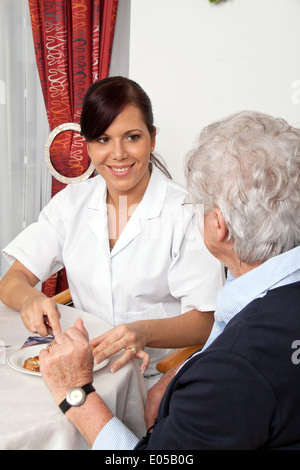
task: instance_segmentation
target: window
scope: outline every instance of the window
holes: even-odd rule
[[[28,2],[24,0],[0,0],[0,29],[1,33],[0,50],[0,114],[1,118],[0,133],[0,246],[1,250],[23,229],[36,220],[41,209],[50,198],[51,184],[51,179],[44,161],[44,146],[49,130],[43,98],[36,66]],[[2,255],[0,261],[0,277],[4,274],[8,266]]]

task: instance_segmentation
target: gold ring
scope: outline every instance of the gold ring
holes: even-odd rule
[[[127,347],[128,351],[129,349],[133,356],[134,355],[136,354],[136,349],[133,347],[129,347],[128,349]]]

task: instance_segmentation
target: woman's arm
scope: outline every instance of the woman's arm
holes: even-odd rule
[[[213,312],[202,312],[194,309],[178,316],[169,318],[150,320],[142,320],[117,326],[104,334],[90,341],[90,343],[94,348],[94,355],[97,362],[100,362],[125,348],[124,354],[112,365],[112,371],[115,372],[125,365],[133,356],[142,360],[141,369],[143,372],[149,364],[149,355],[143,351],[145,347],[168,348],[177,348],[204,344],[210,334],[214,321]],[[136,349],[136,354],[132,355],[131,348]]]
[[[205,343],[211,331],[214,320],[213,312],[201,312],[195,309],[174,317],[155,320],[144,320],[142,325],[141,326],[145,333],[146,341],[146,346],[160,348],[177,348],[191,346]]]
[[[0,299],[4,304],[13,309],[21,312],[21,316],[25,326],[33,333],[38,333],[42,336],[47,336],[48,333],[46,323],[51,327],[54,335],[61,331],[59,323],[60,314],[57,307],[56,303],[34,287],[40,280],[19,261],[16,261],[3,277],[0,282]]]

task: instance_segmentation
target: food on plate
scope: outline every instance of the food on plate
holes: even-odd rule
[[[24,368],[28,370],[36,372],[40,372],[39,356],[35,356],[33,357],[28,358],[24,361],[23,368]],[[52,341],[52,342],[48,344],[46,348],[50,348],[55,342],[56,341]]]
[[[40,372],[39,356],[34,356],[36,357],[26,359],[23,366],[25,369],[36,372]]]
[[[36,372],[40,372],[39,356],[35,356],[33,357],[28,358],[24,361],[23,368],[24,368],[28,370]],[[49,343],[47,347],[48,348],[50,348],[55,342],[54,340],[53,342]],[[91,349],[94,349],[93,345],[92,347],[91,345]]]

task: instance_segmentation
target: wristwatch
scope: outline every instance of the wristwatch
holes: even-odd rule
[[[72,406],[77,407],[83,404],[85,401],[88,394],[93,392],[95,389],[91,383],[90,383],[80,387],[73,387],[69,389],[66,395],[66,398],[60,403],[59,407],[63,413],[66,413]]]

